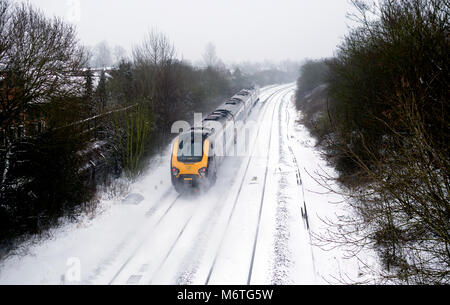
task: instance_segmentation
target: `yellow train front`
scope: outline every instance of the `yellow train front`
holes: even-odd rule
[[[173,144],[171,160],[171,171],[172,183],[178,192],[182,193],[188,190],[197,189],[204,187],[209,187],[216,182],[218,168],[224,160],[226,156],[232,156],[236,154],[236,148],[238,129],[246,120],[251,110],[259,99],[259,88],[256,87],[243,90],[225,102],[205,118],[202,122],[202,126],[194,128],[178,136],[175,140]]]
[[[181,193],[194,189],[199,189],[203,187],[208,187],[215,183],[217,175],[217,170],[216,161],[212,152],[212,148],[211,141],[208,139],[209,133],[199,130],[194,130],[181,134],[173,143],[171,163],[171,171],[172,183],[177,191]]]

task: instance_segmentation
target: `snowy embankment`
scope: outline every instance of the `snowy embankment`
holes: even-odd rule
[[[334,203],[343,201],[338,195],[329,194],[309,175],[321,169],[332,175],[333,171],[321,158],[305,128],[296,122],[298,114],[292,102],[295,87],[291,85],[264,87],[261,92],[261,101],[253,110],[248,125],[251,154],[244,157],[229,158],[222,164],[216,185],[206,192],[195,196],[179,196],[171,187],[169,167],[170,148],[152,160],[147,174],[131,186],[126,198],[103,199],[100,204],[102,212],[92,219],[86,217],[76,224],[67,224],[51,232],[52,238],[27,246],[25,254],[10,257],[0,264],[0,284],[322,284],[330,282],[344,274],[358,280],[359,266],[355,259],[345,260],[342,250],[325,251],[311,245],[310,232],[319,233],[326,229],[319,218],[334,218],[345,210]],[[301,216],[307,206],[308,225]]]
[[[339,175],[327,163],[316,146],[316,141],[309,133],[306,127],[300,123],[302,114],[295,109],[294,100],[287,108],[285,116],[287,118],[288,130],[286,134],[286,141],[294,161],[298,166],[302,198],[308,217],[308,222],[304,222],[304,228],[309,227],[309,235],[303,237],[314,245],[311,252],[311,256],[313,260],[317,283],[330,284],[355,283],[371,283],[372,272],[378,269],[376,254],[369,250],[360,252],[357,259],[343,248],[336,247],[331,243],[324,247],[318,247],[319,241],[311,236],[327,236],[326,232],[330,229],[328,223],[340,224],[339,217],[348,215],[353,212],[350,206],[346,204],[346,199],[338,193],[340,189],[332,179],[323,181],[328,178],[335,178]],[[330,192],[329,188],[337,192]],[[325,189],[324,184],[328,184]],[[352,249],[351,245],[347,249]]]

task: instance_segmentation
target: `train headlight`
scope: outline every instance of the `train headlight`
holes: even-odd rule
[[[201,168],[198,172],[201,177],[206,177],[207,172],[207,168]]]
[[[172,175],[176,177],[177,176],[179,175],[180,171],[178,168],[173,167],[172,170]]]

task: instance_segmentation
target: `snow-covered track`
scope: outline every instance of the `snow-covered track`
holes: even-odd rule
[[[249,156],[245,170],[240,183],[238,191],[235,195],[233,203],[233,207],[227,221],[226,227],[223,233],[219,246],[216,251],[213,261],[208,273],[205,283],[206,285],[210,284],[211,278],[216,266],[217,261],[223,249],[223,245],[233,217],[235,214],[238,202],[239,202],[240,196],[244,187],[244,183],[246,180],[250,166],[254,157],[255,149],[257,140],[260,135],[262,124],[259,124],[254,141],[252,151]],[[264,119],[268,110],[272,108],[272,114],[270,131],[272,131],[273,126],[273,122],[275,117],[277,97],[285,92],[287,89],[293,87],[290,85],[284,86],[273,93],[263,102],[264,108],[263,112],[259,115],[259,120]],[[253,251],[251,260],[250,264],[248,268],[248,282],[250,282],[253,265],[257,236],[255,236],[255,241],[253,245]],[[263,193],[264,194],[268,167],[267,168],[267,164],[269,156],[267,156],[266,165],[266,171],[264,180]],[[264,195],[262,196],[261,202],[265,201],[264,200]],[[274,106],[270,108],[270,104],[274,104]],[[257,233],[259,231],[259,227],[256,230]],[[261,205],[260,212],[261,214],[262,204]],[[260,219],[260,213],[258,219]],[[259,225],[259,220],[258,221],[258,227]]]
[[[140,249],[146,240],[144,238],[138,245],[132,253],[128,258],[121,266],[109,282],[108,285],[112,285],[114,282],[124,269],[129,263]],[[174,206],[181,197],[181,195],[178,195],[167,207],[167,208],[161,217],[160,217],[152,228],[150,232],[155,230],[162,221],[168,214],[169,212]]]
[[[258,216],[258,221],[253,247],[251,263],[250,264],[247,285],[250,285],[252,276],[255,257],[256,252],[256,248],[260,229],[261,219],[266,191],[267,177],[269,169],[269,160],[270,156],[268,153],[266,163],[266,169],[264,178],[263,189]],[[291,88],[288,92],[284,92],[285,90],[280,91],[285,93],[281,98],[280,104],[279,105],[280,109],[279,113],[286,97],[292,90]],[[271,126],[270,130],[272,131],[273,128],[275,115],[275,111],[273,111],[272,117]],[[272,144],[272,132],[271,132],[269,138],[269,151]]]
[[[139,252],[142,252],[143,244],[149,244],[149,240],[152,235],[159,234],[160,231],[158,227],[162,221],[166,221],[166,217],[175,205],[182,203],[185,196],[178,196],[172,203],[168,204],[166,200],[163,200],[164,203],[159,203],[158,206],[169,206],[163,215],[162,215],[151,229],[147,231],[148,238],[144,238],[138,245],[128,258],[120,267],[108,284],[124,283],[124,279],[128,278],[127,283],[132,282],[132,283],[147,284],[158,283],[158,277],[162,272],[169,259],[174,252],[177,252],[177,248],[182,248],[178,245],[188,229],[192,220],[196,215],[201,204],[200,203],[188,211],[188,217],[182,221],[183,225],[180,230],[176,232],[176,237],[172,241],[168,240],[166,245],[167,250],[161,256],[162,252],[157,254],[162,257],[157,263],[155,262],[140,264],[143,266],[148,266],[144,269],[153,269],[148,271],[143,275],[139,277],[138,272],[133,272],[125,269],[133,269],[133,267],[129,267],[131,261],[138,261],[137,257]],[[270,94],[270,96],[262,103],[265,113],[267,110],[266,104],[276,95],[286,89],[284,85],[283,87]],[[217,207],[222,198],[216,195],[215,203],[212,205]],[[267,88],[261,92],[272,90],[272,88]],[[199,196],[199,200],[205,200],[200,194]],[[191,240],[191,243],[195,244],[197,240]],[[192,225],[192,231],[196,225]],[[132,279],[138,279],[135,283]],[[233,178],[232,183],[235,182]],[[170,218],[167,222],[171,221]]]
[[[287,146],[292,157],[293,163],[295,167],[296,175],[297,179],[297,183],[302,201],[303,206],[301,207],[301,211],[304,224],[306,230],[308,231],[309,241],[311,245],[313,244],[312,239],[312,235],[309,222],[307,206],[305,195],[305,189],[303,181],[303,178],[301,174],[300,165],[294,152],[292,140],[294,137],[290,135],[290,130],[289,126],[291,121],[291,116],[289,110],[289,103],[285,103],[285,117],[287,122],[286,127],[286,132],[285,130],[287,141]],[[317,270],[316,265],[314,254],[312,247],[310,248],[312,267],[315,275]]]

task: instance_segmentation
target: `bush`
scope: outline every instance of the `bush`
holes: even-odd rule
[[[300,70],[300,76],[297,81],[297,97],[299,97],[303,94],[314,89],[320,85],[326,82],[326,78],[329,70],[325,60],[307,60],[305,64],[303,64]]]
[[[57,224],[60,217],[65,216],[73,217],[80,212],[79,208],[91,199],[94,190],[85,184],[78,171],[86,161],[76,152],[83,148],[83,144],[73,131],[74,130],[47,131],[38,137],[14,144],[14,153],[11,159],[7,177],[2,186],[2,204],[0,208],[0,243],[13,240],[22,235],[41,233],[45,230]]]
[[[349,187],[345,193],[356,214],[345,219],[344,226],[337,224],[331,235],[319,237],[319,240],[330,242],[342,241],[346,245],[355,246],[355,256],[361,248],[372,247],[380,254],[380,259],[385,269],[380,275],[387,280],[400,283],[429,284],[450,283],[450,208],[449,201],[450,179],[450,161],[448,147],[450,133],[448,121],[450,93],[448,89],[450,67],[448,35],[449,6],[447,1],[433,0],[405,0],[393,1],[385,0],[374,6],[362,1],[353,1],[359,13],[360,26],[352,31],[340,46],[336,57],[329,60],[328,89],[329,133],[317,133],[318,138],[328,137],[324,147],[340,174],[339,181]],[[357,230],[358,236],[352,237]]]
[[[390,144],[385,142],[386,136],[397,132],[404,133],[411,132],[401,123],[404,100],[414,98],[417,105],[417,110],[421,115],[428,134],[433,138],[433,143],[446,150],[449,134],[449,127],[443,116],[449,110],[448,97],[448,76],[446,72],[449,64],[447,58],[449,47],[447,39],[446,22],[448,15],[444,2],[437,0],[420,0],[406,1],[382,1],[380,8],[368,6],[361,2],[356,2],[356,7],[360,10],[362,26],[352,31],[341,46],[337,57],[327,62],[330,68],[329,83],[329,91],[334,124],[338,130],[343,142],[354,146],[358,153],[358,159],[370,167],[370,156],[366,154],[367,150],[379,157],[384,146]],[[380,19],[369,21],[368,13],[377,15]],[[350,172],[342,173],[351,175],[359,168],[355,165]]]

